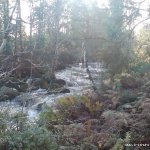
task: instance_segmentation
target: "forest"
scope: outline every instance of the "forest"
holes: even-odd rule
[[[0,150],[146,150],[150,149],[150,4],[149,0],[49,0],[0,0]]]

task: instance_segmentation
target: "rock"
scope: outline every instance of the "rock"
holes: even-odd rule
[[[125,112],[131,113],[133,109],[133,108],[130,104],[126,104],[122,106],[122,107]]]
[[[28,88],[28,84],[26,83],[22,84],[20,84],[18,90],[20,92],[26,92]]]
[[[41,82],[42,82],[40,78],[35,78],[34,80],[33,78],[32,85],[33,86],[40,87]]]
[[[132,88],[138,88],[139,87],[139,83],[138,82],[134,77],[130,76],[122,76],[120,80],[121,83],[123,88],[127,89]]]
[[[7,82],[6,80],[5,86],[9,87],[10,88],[14,88],[20,92],[26,92],[28,87],[28,84],[25,82],[19,80],[14,77],[9,77],[11,78],[8,78]]]
[[[53,94],[66,93],[70,93],[70,90],[65,88],[59,89],[54,90],[49,88],[48,90],[48,94]]]
[[[46,106],[46,102],[45,102],[38,104],[36,110],[40,111]]]
[[[39,78],[37,78],[33,80],[32,85],[34,87],[36,87],[44,89],[48,89],[49,88],[49,84],[48,83],[45,79],[41,78],[43,79]]]
[[[44,79],[44,80],[50,83],[52,81],[56,79],[55,75],[48,72],[46,73],[41,77]]]
[[[18,94],[19,96],[19,93],[16,89],[7,87],[5,86],[4,86],[0,88],[0,100],[2,101],[3,100],[15,98]]]
[[[58,84],[63,86],[67,83],[62,79],[55,79],[53,82],[56,84]]]
[[[58,93],[70,93],[70,90],[68,89],[63,89]]]

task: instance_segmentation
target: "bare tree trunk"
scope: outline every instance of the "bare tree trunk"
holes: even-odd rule
[[[3,41],[0,47],[0,52],[1,54],[3,50],[7,43],[7,41],[9,37],[9,35],[12,29],[12,25],[11,24],[12,18],[16,8],[17,4],[18,3],[16,3],[10,16],[9,19],[7,26],[4,32],[4,36]]]
[[[33,44],[32,41],[33,43],[32,39],[33,41],[32,37],[32,33],[33,23],[33,19],[32,15],[33,11],[33,2],[31,0],[30,5],[30,42],[29,40],[30,44],[29,46],[31,51],[33,48]]]
[[[58,51],[59,47],[58,49],[59,42],[59,38],[58,40],[59,34],[59,25],[60,21],[61,9],[60,11],[61,4],[61,0],[56,0],[55,5],[55,15],[54,24],[55,28],[54,31],[55,29],[54,35],[55,33],[54,37],[55,35],[54,48],[54,55],[52,63],[52,71],[53,73],[56,67],[58,62]]]
[[[18,4],[18,12],[17,16],[19,27],[19,40],[21,52],[23,49],[23,45],[22,32],[22,23],[21,10],[20,0],[17,0]]]

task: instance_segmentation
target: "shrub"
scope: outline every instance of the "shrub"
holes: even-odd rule
[[[71,112],[75,109],[77,109],[79,111],[80,108],[80,113],[84,112],[85,111],[89,112],[92,115],[97,115],[99,111],[100,112],[102,109],[102,103],[101,103],[98,101],[93,101],[86,96],[72,96],[70,97],[61,98],[58,102],[59,110],[61,110],[61,112],[63,111],[64,113],[64,111],[68,112],[68,110],[70,115],[71,113],[69,112]]]
[[[10,114],[10,112],[5,111],[0,113],[0,150],[20,150],[18,149],[27,150],[36,150],[55,150],[57,145],[56,143],[55,136],[43,126],[39,127],[39,125],[35,123],[33,124],[28,122],[25,114],[21,112],[13,115]]]

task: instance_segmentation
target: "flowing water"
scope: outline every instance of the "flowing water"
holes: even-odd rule
[[[69,67],[64,70],[56,72],[56,78],[65,80],[66,82],[65,88],[69,89],[70,91],[70,93],[65,93],[53,94],[49,95],[46,90],[42,89],[39,89],[35,91],[29,93],[25,93],[20,96],[16,97],[14,100],[10,101],[1,102],[0,104],[1,108],[5,109],[7,108],[12,112],[20,111],[25,110],[23,111],[27,112],[29,119],[33,120],[33,119],[37,117],[40,109],[41,109],[42,105],[45,104],[49,106],[55,103],[56,100],[62,97],[75,94],[78,95],[82,94],[84,90],[92,88],[91,87],[91,83],[88,77],[86,70],[87,69],[82,67],[85,65],[81,64],[76,64],[74,65]],[[99,82],[100,84],[101,74],[104,70],[102,65],[98,63],[92,63],[90,64],[89,65],[89,69],[91,72],[97,86],[98,87],[100,87]],[[20,101],[22,101],[27,102],[22,106],[21,106]]]

